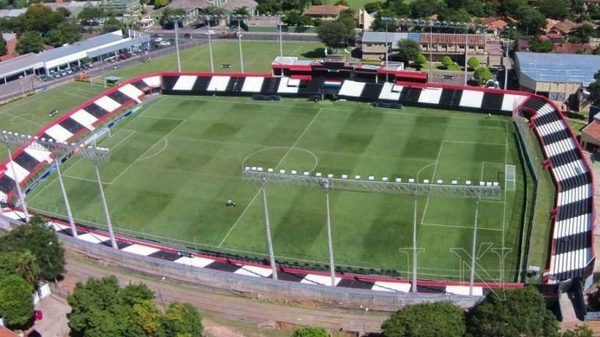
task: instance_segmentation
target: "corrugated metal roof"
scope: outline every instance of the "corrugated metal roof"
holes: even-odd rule
[[[90,52],[86,53],[89,58],[92,58],[106,54],[112,51],[116,51],[134,46],[135,45],[140,45],[143,43],[150,41],[150,37],[146,36],[138,37],[134,39],[128,39],[121,42],[117,44]]]
[[[118,32],[98,36],[66,46],[54,49],[41,53],[40,54],[43,61],[47,62],[69,55],[85,51],[94,48],[100,47],[104,45],[118,41],[123,39],[120,31],[116,31]]]
[[[29,53],[9,60],[9,61],[0,62],[0,77],[6,77],[18,74],[30,69],[37,68],[43,66],[43,62],[38,54]]]
[[[405,39],[409,39],[417,42],[419,41],[420,33],[412,33],[390,32],[387,33],[387,41],[386,38],[386,32],[369,32],[364,32],[362,39],[362,43],[385,43],[386,41],[394,46],[400,41]]]
[[[600,68],[600,55],[566,54],[540,53],[522,52],[514,53],[519,71],[534,80],[541,82],[574,83],[581,83],[586,87],[594,81],[594,75]]]

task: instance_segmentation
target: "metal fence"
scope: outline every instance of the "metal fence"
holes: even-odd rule
[[[526,221],[524,224],[525,228],[519,232],[525,233],[524,240],[524,245],[521,262],[522,264],[520,269],[525,272],[529,265],[530,244],[533,228],[533,222],[536,214],[539,179],[541,158],[539,152],[539,145],[536,137],[529,128],[527,119],[521,116],[514,116],[513,120],[517,134],[517,141],[521,151],[525,156],[527,168],[531,173],[533,182],[531,200],[527,206],[528,212]],[[525,281],[526,273],[521,274],[521,281]],[[525,186],[525,193],[529,192],[526,184]],[[527,179],[525,181],[527,185]],[[527,194],[525,199],[527,200]]]

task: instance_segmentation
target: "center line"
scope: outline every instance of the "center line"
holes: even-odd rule
[[[304,130],[293,144],[274,168],[276,171],[279,167],[290,153],[300,141],[312,125],[323,110],[324,109],[320,109]],[[256,193],[243,211],[219,244],[218,247],[220,248],[234,229],[244,216],[258,196],[260,195],[261,189],[259,189]]]

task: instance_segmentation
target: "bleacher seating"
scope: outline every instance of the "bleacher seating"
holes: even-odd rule
[[[226,92],[231,93],[240,93],[243,87],[245,79],[245,77],[232,77],[230,80],[226,89]]]
[[[107,95],[111,98],[111,99],[117,102],[121,105],[123,105],[129,102],[133,101],[133,99],[124,93],[118,90],[117,90]]]
[[[504,94],[500,93],[495,93],[485,92],[483,96],[483,99],[481,104],[481,108],[486,111],[498,111],[502,109],[502,106],[504,98]],[[513,110],[512,108],[511,111]]]
[[[98,119],[102,118],[108,114],[108,112],[98,105],[94,103],[90,104],[84,108],[85,111],[93,116]]]
[[[68,130],[71,134],[75,134],[84,129],[84,126],[73,119],[69,117],[60,122],[59,125]]]
[[[370,83],[366,83],[363,89],[360,97],[363,100],[371,102],[378,100],[381,92],[383,88],[383,84]]]
[[[401,94],[400,98],[400,102],[405,105],[416,105],[418,102],[421,92],[422,88],[404,87]]]
[[[162,83],[162,88],[165,90],[170,91],[168,92],[173,91],[176,84],[179,79],[179,76],[163,76]],[[143,90],[143,88],[147,88],[149,86],[144,82],[142,80],[140,84],[138,81],[139,85],[140,86],[136,85],[139,89]]]
[[[324,81],[323,77],[319,76],[317,76],[305,82],[307,83],[299,88],[298,95],[302,97],[309,97],[313,95],[320,95],[322,91],[322,88]]]
[[[544,154],[549,163],[549,167],[557,188],[556,206],[553,218],[553,239],[549,270],[547,276],[552,280],[558,281],[570,279],[574,277],[588,277],[594,262],[592,236],[594,211],[593,192],[593,179],[585,160],[582,156],[578,143],[571,137],[566,123],[559,112],[549,103],[541,97],[532,96],[523,103],[523,108],[535,112],[531,118],[534,126],[534,130],[538,135]]]
[[[265,78],[260,93],[264,95],[268,95],[277,94],[277,89],[278,89],[281,78],[277,77],[272,77],[274,78]]]
[[[149,88],[163,88],[163,93],[204,94],[227,93],[252,96],[256,100],[280,100],[282,94],[297,97],[316,97],[326,93],[333,98],[339,97],[366,100],[379,107],[400,108],[404,105],[429,106],[461,110],[465,108],[487,113],[509,114],[520,105],[529,111],[533,130],[537,133],[546,159],[543,164],[549,168],[556,184],[557,193],[555,209],[552,213],[553,225],[553,241],[549,273],[554,280],[563,280],[577,276],[587,277],[594,260],[592,242],[592,232],[594,218],[593,179],[589,168],[559,111],[544,98],[529,94],[480,91],[473,88],[465,89],[450,87],[441,89],[386,83],[380,84],[345,80],[340,87],[337,77],[329,79],[330,89],[326,89],[325,77],[317,76],[309,80],[300,80],[283,77],[239,76],[235,78],[223,74],[215,76],[177,75],[153,76],[123,84],[113,92],[97,99],[83,108],[72,112],[69,117],[45,129],[38,137],[59,141],[66,141],[79,132],[93,129],[98,120],[120,109],[123,105],[140,99]],[[22,179],[50,158],[50,152],[28,147],[14,158],[18,178]],[[0,197],[7,195],[14,190],[13,174],[8,166],[4,174],[0,175]]]
[[[14,157],[14,161],[29,172],[33,171],[40,163],[40,162],[30,155],[23,151],[18,156]]]
[[[458,107],[460,104],[462,97],[462,90],[452,89],[443,89],[443,91],[440,100],[440,106],[451,108]]]
[[[201,77],[199,76],[196,80],[191,90],[191,93],[196,94],[205,94],[207,90],[210,83],[212,77],[205,76]]]

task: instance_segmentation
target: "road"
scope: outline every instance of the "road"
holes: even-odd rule
[[[130,282],[144,282],[155,292],[158,305],[166,305],[173,301],[181,301],[190,303],[197,307],[200,311],[231,319],[237,319],[257,323],[272,322],[295,325],[318,326],[334,331],[340,330],[362,332],[360,333],[379,332],[382,323],[389,315],[365,310],[348,311],[332,308],[328,309],[316,308],[314,304],[310,303],[284,305],[282,304],[262,302],[258,300],[230,295],[217,294],[205,289],[199,289],[156,279],[142,278],[120,270],[93,264],[83,260],[81,256],[75,256],[72,252],[68,252],[66,272],[59,286],[70,293],[76,282],[84,281],[91,277],[97,278],[112,275],[116,275],[121,284],[125,285]]]

